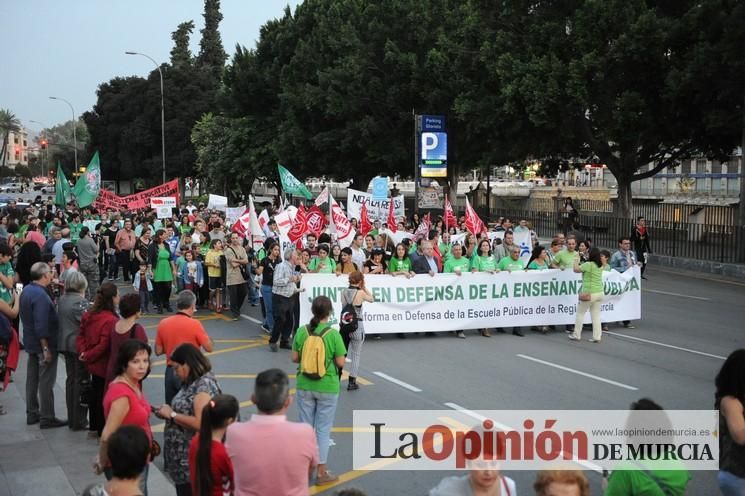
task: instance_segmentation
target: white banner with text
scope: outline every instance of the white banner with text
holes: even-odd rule
[[[375,303],[364,303],[362,311],[365,332],[379,334],[404,332],[445,331],[468,329],[572,324],[575,320],[582,277],[570,270],[553,270],[487,273],[419,275],[410,278],[387,275],[365,275],[365,282],[375,299]],[[601,304],[602,322],[608,322],[639,319],[641,314],[641,284],[639,267],[634,267],[623,274],[611,270],[603,274],[605,296]],[[341,292],[347,287],[347,275],[307,274],[302,276],[300,301],[301,323],[310,322],[312,299],[323,294],[331,299],[334,307],[331,323],[336,323],[341,311]],[[587,311],[584,323],[590,323],[590,315]]]

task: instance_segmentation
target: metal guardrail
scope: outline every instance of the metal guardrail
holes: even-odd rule
[[[723,263],[745,263],[745,227],[680,222],[648,221],[648,227],[652,252],[659,255],[713,261]],[[635,223],[635,219],[617,217],[611,214],[594,212],[584,212],[578,217],[577,222],[571,232],[575,232],[579,237],[591,240],[594,245],[611,248],[617,247],[618,238],[631,235]],[[541,237],[552,237],[557,233],[563,231],[563,223],[560,214],[553,212],[545,212],[518,210],[499,211],[499,216],[506,216],[512,219],[527,219]]]

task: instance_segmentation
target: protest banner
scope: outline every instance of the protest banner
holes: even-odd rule
[[[123,197],[119,196],[112,192],[104,189],[100,190],[97,198],[92,205],[98,210],[105,210],[109,209],[118,210],[138,210],[150,208],[150,199],[153,197],[174,197],[178,201],[180,197],[178,179],[174,179],[158,186],[129,195]]]
[[[226,221],[230,224],[234,224],[243,214],[247,212],[247,207],[227,207],[225,211],[226,213]]]
[[[209,194],[207,208],[211,210],[216,210],[225,211],[227,208],[228,201],[227,197],[213,194]]]
[[[172,197],[154,197],[150,199],[150,203],[151,209],[155,210],[157,215],[157,219],[163,219],[170,218],[173,213],[172,209],[177,207],[177,202],[176,198]]]
[[[409,279],[382,275],[365,275],[365,284],[375,298],[375,303],[364,303],[361,316],[366,333],[386,334],[403,332],[446,331],[497,327],[560,325],[574,323],[582,277],[570,270],[553,270],[490,273],[484,272],[457,274],[418,275]],[[641,291],[640,268],[634,267],[622,274],[615,271],[603,272],[605,295],[601,306],[602,320],[606,322],[639,319],[641,311]],[[346,275],[304,274],[301,281],[300,322],[308,322],[312,316],[310,309],[313,298],[320,295],[328,296],[333,302],[332,323],[337,323],[342,306],[341,291],[349,286]],[[591,322],[589,312],[585,315],[585,323]]]
[[[349,218],[360,218],[360,211],[363,204],[366,204],[370,219],[385,222],[387,218],[388,214],[390,198],[382,200],[372,200],[372,194],[352,189],[348,189],[347,194],[347,213]],[[394,212],[395,217],[399,219],[405,215],[404,202],[404,198],[402,194],[393,198]]]

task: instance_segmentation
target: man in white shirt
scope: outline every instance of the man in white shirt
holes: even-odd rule
[[[350,247],[352,254],[352,262],[356,264],[357,268],[361,271],[364,264],[366,260],[366,256],[362,248],[364,241],[364,235],[357,233],[354,238]]]

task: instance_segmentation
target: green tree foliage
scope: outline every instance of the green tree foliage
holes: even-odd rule
[[[21,127],[20,121],[9,109],[0,109],[0,134],[2,137],[2,146],[0,150],[0,164],[5,168],[7,161],[7,151],[10,132],[17,132]]]
[[[716,128],[722,121],[712,115],[722,107],[711,108],[711,97],[697,105],[691,103],[692,88],[702,81],[690,73],[690,58],[699,48],[699,34],[705,20],[696,12],[703,4],[692,0],[675,2],[635,0],[537,2],[526,1],[504,2],[501,9],[494,9],[491,2],[475,2],[487,29],[482,52],[488,55],[486,61],[489,71],[497,76],[500,118],[513,123],[507,134],[514,145],[512,154],[526,153],[531,149],[559,153],[565,151],[596,156],[609,167],[618,181],[620,212],[630,216],[632,182],[648,177],[682,159],[701,153],[722,155],[731,151],[735,143],[730,126]],[[693,79],[687,88],[683,83],[689,75]],[[729,106],[741,103],[741,95],[739,101],[727,100]],[[641,170],[648,163],[654,164],[650,170]],[[709,6],[728,2],[712,1]]]
[[[257,176],[254,166],[259,161],[251,153],[256,150],[247,143],[256,130],[249,118],[233,118],[206,113],[195,125],[192,132],[192,139],[197,155],[197,173],[207,180],[208,190],[222,192],[232,198],[239,198],[243,192],[249,192]]]
[[[55,170],[57,161],[61,163],[66,173],[71,175],[75,170],[75,162],[73,125],[73,121],[70,120],[61,124],[48,128],[43,129],[40,133],[47,141],[48,148],[44,151],[45,155],[45,171]],[[77,120],[75,130],[75,137],[77,141],[79,165],[87,164],[88,160],[92,155],[87,149],[87,145],[90,139],[88,128],[81,118]]]
[[[194,21],[190,21],[179,24],[177,30],[172,33],[172,39],[174,43],[174,46],[170,54],[171,65],[176,68],[180,68],[189,67],[193,62],[192,57],[193,59],[189,46],[190,36],[194,28]]]
[[[205,0],[204,15],[205,26],[201,31],[202,37],[200,43],[200,52],[197,58],[198,65],[211,71],[218,80],[222,73],[227,57],[226,51],[224,51],[219,30],[219,23],[224,18],[220,10],[220,0]]]
[[[99,86],[97,102],[92,110],[82,115],[91,132],[89,151],[100,150],[103,178],[126,179],[145,178],[151,183],[159,183],[162,166],[160,99],[160,76],[155,69],[145,78],[137,77],[115,78]],[[161,65],[164,81],[166,163],[166,177],[186,177],[193,174],[196,155],[191,142],[192,128],[203,114],[213,109],[220,82],[217,64],[224,64],[224,56],[217,26],[222,17],[219,11],[219,2],[207,0],[205,4],[205,21],[207,25],[203,31],[199,60],[195,60],[189,49],[189,39],[195,25],[191,21],[180,24],[171,36],[174,42],[170,63]]]

